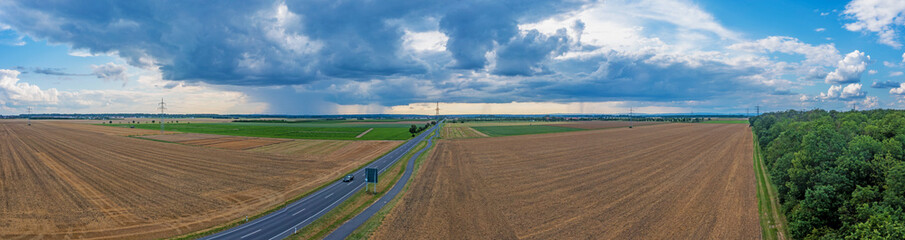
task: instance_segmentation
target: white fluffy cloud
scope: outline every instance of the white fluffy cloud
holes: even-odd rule
[[[905,95],[905,83],[901,83],[899,87],[890,89],[889,92],[890,94],[899,95]]]
[[[846,7],[843,14],[856,21],[845,25],[846,29],[852,31],[863,31],[872,32],[878,34],[880,43],[895,47],[901,47],[902,43],[898,42],[899,35],[896,30],[901,28],[905,23],[905,1],[899,0],[852,0]]]
[[[834,100],[844,100],[857,99],[862,98],[866,96],[865,92],[861,91],[862,85],[863,84],[856,83],[850,84],[844,87],[841,85],[834,85],[830,87],[826,93],[820,93],[820,98]]]
[[[838,62],[836,70],[828,74],[825,79],[825,83],[832,84],[854,83],[860,81],[861,75],[866,69],[870,57],[864,53],[856,50],[844,56],[846,57]]]
[[[0,101],[13,105],[22,105],[34,103],[47,103],[56,104],[59,100],[60,92],[53,88],[45,90],[40,89],[38,86],[23,82],[19,82],[18,76],[21,72],[14,70],[0,69],[0,96]]]
[[[70,113],[138,112],[154,112],[154,104],[162,98],[171,103],[170,110],[175,113],[259,113],[265,110],[267,104],[252,102],[246,94],[234,91],[220,90],[203,85],[188,85],[177,82],[162,80],[160,72],[154,71],[138,77],[137,86],[127,89],[84,90],[72,91],[61,91],[54,88],[42,89],[36,85],[20,81],[18,77],[21,72],[14,70],[0,69],[0,108],[22,112],[28,107],[34,107],[37,113],[51,112]]]
[[[800,54],[806,57],[805,63],[810,64],[827,66],[836,63],[842,58],[833,44],[812,45],[801,42],[797,38],[782,36],[771,36],[766,38],[755,41],[745,42],[734,44],[727,48],[731,49],[752,52],[760,52],[764,53],[777,52],[789,54]]]
[[[849,104],[853,104],[857,106],[858,106],[859,109],[868,109],[877,107],[879,104],[878,98],[874,96],[868,96],[861,100],[857,100],[849,102]]]
[[[438,31],[414,32],[406,30],[403,37],[404,45],[408,48],[417,51],[436,51],[434,52],[446,51],[446,44],[449,39],[446,35]]]

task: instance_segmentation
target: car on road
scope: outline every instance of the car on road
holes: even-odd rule
[[[350,182],[354,179],[353,175],[349,175],[345,176],[342,180],[344,182]]]

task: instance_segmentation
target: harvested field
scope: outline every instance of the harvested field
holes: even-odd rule
[[[197,147],[116,136],[86,130],[82,128],[64,128],[50,123],[36,122],[30,127],[20,120],[0,120],[0,239],[28,239],[39,238],[60,239],[83,238],[112,239],[147,239],[174,236],[218,225],[248,215],[252,215],[336,178],[370,160],[374,154],[357,155],[351,151],[346,154],[360,157],[306,159],[293,156]]]
[[[31,123],[42,123],[53,126],[67,128],[75,130],[102,133],[107,135],[126,136],[157,135],[161,134],[159,130],[155,130],[132,128],[120,128],[87,124],[71,121],[47,120],[49,121],[38,120]],[[174,132],[167,131],[165,134],[173,134]]]
[[[338,161],[345,161],[351,163],[356,163],[362,160],[368,161],[376,158],[400,145],[404,141],[354,141],[332,140],[292,140],[292,141],[274,144],[253,149],[249,151],[285,155],[300,158],[317,160],[322,159],[332,159]]]
[[[441,134],[442,137],[446,139],[476,138],[479,137],[487,137],[489,136],[476,130],[464,124],[460,123],[445,123],[443,127]]]
[[[235,141],[230,141],[219,143],[204,145],[206,146],[224,149],[243,150],[251,149],[283,142],[292,141],[287,139],[261,138],[248,138]]]
[[[225,136],[221,135],[209,134],[189,133],[180,133],[176,134],[156,135],[150,135],[142,136],[142,138],[152,139],[157,140],[173,142],[180,142],[196,140],[206,139],[221,138]]]
[[[506,137],[441,141],[397,206],[389,214],[372,238],[377,239],[759,239],[761,234],[758,218],[752,157],[752,138],[750,130],[745,125],[713,124],[666,124],[632,129],[626,128]]]
[[[627,127],[633,124],[635,126],[641,126],[659,124],[665,124],[665,122],[650,122],[646,121],[642,122],[637,121],[633,122],[625,121],[582,121],[578,122],[571,122],[563,124],[556,124],[555,126],[575,128],[584,129],[601,129],[612,128]]]

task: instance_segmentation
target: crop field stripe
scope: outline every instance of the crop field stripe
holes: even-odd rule
[[[778,194],[773,186],[768,173],[765,169],[765,166],[761,152],[761,148],[757,140],[757,136],[753,134],[754,156],[754,168],[756,172],[757,180],[757,190],[758,206],[763,239],[773,240],[774,239],[785,239],[786,236],[789,236],[788,231],[787,222],[784,215],[780,211],[780,206],[777,198]]]
[[[375,128],[369,128],[369,129],[356,136],[355,138],[360,138],[368,133],[374,129]]]
[[[475,126],[471,128],[490,136],[506,136],[523,135],[534,134],[551,133],[575,131],[581,131],[582,129],[563,127],[544,125],[520,125],[516,126]]]

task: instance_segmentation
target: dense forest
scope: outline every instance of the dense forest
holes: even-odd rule
[[[785,112],[768,113],[750,119],[772,181],[778,191],[783,210],[788,220],[790,233],[794,239],[905,239],[905,160],[905,111],[887,110],[854,111],[844,112],[816,110],[806,112],[790,110]]]

